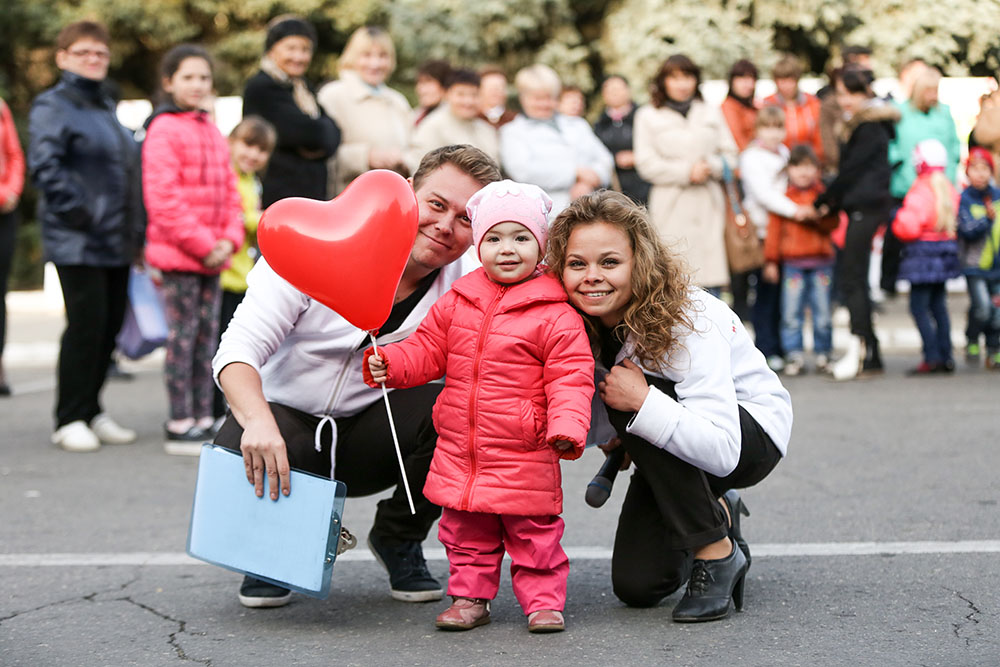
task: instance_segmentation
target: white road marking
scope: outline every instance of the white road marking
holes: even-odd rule
[[[1000,553],[1000,540],[970,540],[964,541],[881,542],[794,543],[756,544],[751,546],[753,557],[827,557],[848,556]],[[202,565],[206,564],[181,552],[127,552],[123,553],[18,553],[0,554],[0,567],[175,566]],[[613,550],[605,547],[565,547],[570,560],[610,560]],[[338,562],[371,562],[375,559],[367,549],[359,548],[338,556]],[[427,549],[424,556],[431,561],[443,561],[446,557],[443,549]]]

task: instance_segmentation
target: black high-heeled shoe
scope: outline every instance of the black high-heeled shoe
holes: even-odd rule
[[[691,574],[685,594],[673,611],[673,621],[678,622],[701,622],[721,619],[728,616],[734,605],[737,611],[742,610],[744,585],[747,566],[746,557],[734,542],[732,553],[724,559],[712,560],[694,560]]]
[[[740,523],[741,519],[740,515],[748,517],[751,515],[748,509],[738,493],[735,489],[731,489],[721,496],[728,509],[730,518],[729,535],[730,539],[736,543],[746,558],[748,570],[752,562],[752,559],[748,544],[742,536]]]

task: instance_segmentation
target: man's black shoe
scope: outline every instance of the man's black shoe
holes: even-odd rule
[[[280,607],[288,604],[291,599],[291,591],[287,589],[249,576],[245,576],[239,592],[239,601],[243,606],[251,608],[259,608]]]
[[[402,542],[397,545],[386,544],[385,540],[370,532],[368,539],[368,546],[378,562],[386,569],[390,576],[391,597],[399,601],[413,602],[437,601],[443,598],[443,590],[438,581],[434,579],[427,568],[420,543],[415,541]]]

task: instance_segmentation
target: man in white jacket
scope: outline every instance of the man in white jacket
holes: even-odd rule
[[[290,467],[342,480],[351,496],[369,495],[397,485],[399,474],[382,396],[362,381],[362,356],[368,336],[335,312],[301,293],[278,275],[262,259],[248,275],[248,293],[223,336],[213,363],[213,372],[232,410],[214,442],[242,452],[248,479],[260,497],[266,475],[272,501],[290,492]],[[411,180],[419,206],[418,232],[395,296],[394,308],[377,338],[379,345],[400,340],[414,332],[429,308],[459,277],[474,267],[462,256],[471,245],[472,232],[466,210],[467,200],[483,186],[501,178],[497,164],[480,150],[467,145],[442,147],[426,155]],[[404,467],[414,494],[416,514],[412,516],[401,484],[390,498],[380,502],[368,543],[376,557],[389,571],[391,595],[396,599],[415,602],[441,599],[444,591],[427,569],[420,545],[441,511],[420,494],[429,467],[437,437],[431,419],[431,410],[442,384],[391,391],[390,402],[397,426]],[[249,607],[273,607],[288,604],[289,590],[246,576],[240,591],[240,602]]]

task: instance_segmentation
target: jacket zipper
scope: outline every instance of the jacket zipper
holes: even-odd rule
[[[476,439],[476,424],[478,416],[478,403],[477,396],[479,389],[479,372],[484,343],[497,307],[509,287],[501,286],[487,310],[478,336],[473,363],[473,373],[470,396],[468,451],[470,462],[470,473],[461,498],[460,509],[467,511],[470,498],[477,474]]]

